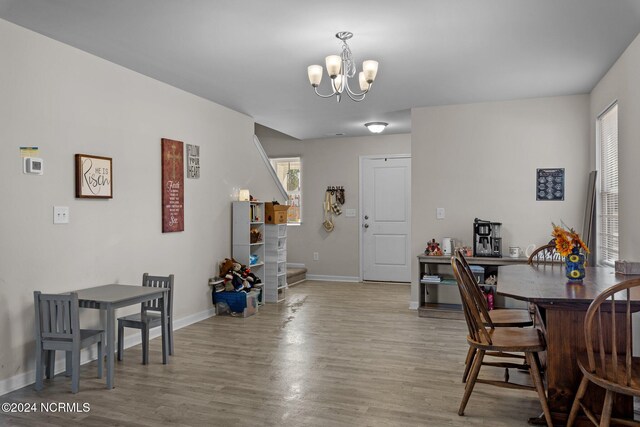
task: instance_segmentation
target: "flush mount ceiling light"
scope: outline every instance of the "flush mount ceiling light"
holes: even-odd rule
[[[384,122],[368,122],[370,123],[365,123],[365,125],[369,130],[370,132],[375,133],[381,133],[388,125],[388,123]]]
[[[356,75],[356,68],[351,51],[346,41],[353,37],[353,33],[345,31],[336,34],[336,36],[342,43],[342,51],[340,55],[328,55],[325,60],[327,73],[331,80],[331,87],[332,93],[325,95],[318,92],[318,87],[322,79],[323,69],[321,65],[310,65],[308,68],[308,75],[310,83],[313,87],[316,94],[323,98],[328,98],[335,95],[339,103],[344,92],[354,101],[359,102],[363,100],[369,91],[376,76],[378,68],[378,62],[371,60],[364,60],[362,66],[362,70],[358,76],[359,85],[361,92],[352,91],[348,81]]]

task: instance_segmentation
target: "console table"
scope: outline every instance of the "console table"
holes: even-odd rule
[[[421,317],[429,317],[459,319],[464,319],[461,303],[444,303],[436,301],[428,301],[429,287],[453,286],[457,286],[453,278],[453,274],[451,270],[451,256],[429,256],[422,254],[417,256],[419,265],[419,275],[418,279],[419,287],[419,302],[418,315]],[[506,265],[523,264],[527,264],[528,258],[524,257],[515,258],[505,257],[497,258],[491,257],[465,257],[467,261],[470,265],[476,265],[484,267],[497,267]],[[432,275],[439,274],[446,280],[442,283],[428,283],[421,280],[425,274]],[[457,298],[456,301],[460,301],[456,290],[455,294]]]

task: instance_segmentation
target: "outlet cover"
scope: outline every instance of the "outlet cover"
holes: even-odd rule
[[[53,223],[56,224],[68,224],[69,222],[69,218],[70,214],[69,207],[63,206],[54,206],[53,213],[54,213],[53,218]]]

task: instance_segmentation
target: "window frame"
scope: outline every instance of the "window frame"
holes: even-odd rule
[[[287,221],[287,225],[292,226],[297,226],[302,225],[303,221],[303,212],[304,208],[303,193],[303,160],[301,156],[284,156],[282,157],[270,157],[269,160],[278,180],[280,179],[277,174],[277,164],[280,162],[298,162],[300,165],[299,170],[300,170],[298,178],[299,180],[299,195],[299,212],[300,222],[291,222]],[[286,186],[286,182],[280,181],[283,187],[287,194],[287,203],[291,203],[291,199],[289,199],[290,193]]]
[[[616,260],[604,259],[603,252],[602,233],[603,216],[602,197],[602,189],[603,180],[606,174],[603,173],[602,138],[602,122],[606,115],[616,108],[616,151],[617,157],[615,163],[619,181],[619,156],[618,152],[619,142],[619,113],[618,102],[616,99],[604,109],[596,118],[596,168],[598,172],[597,187],[596,214],[596,233],[595,240],[597,265],[613,267]],[[608,246],[606,248],[616,253],[619,260],[619,248],[620,244],[619,239],[619,187],[617,193],[618,197],[617,201],[618,207],[616,215],[618,220],[617,231],[618,240],[617,241],[617,247],[614,249]]]

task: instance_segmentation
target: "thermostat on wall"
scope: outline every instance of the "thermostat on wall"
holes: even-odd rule
[[[24,165],[23,172],[26,174],[34,174],[43,175],[43,161],[41,158],[29,157],[25,157],[24,160]]]

